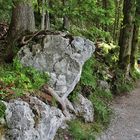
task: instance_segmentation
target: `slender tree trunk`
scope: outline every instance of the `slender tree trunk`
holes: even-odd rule
[[[64,29],[68,30],[69,28],[69,20],[67,16],[64,16],[63,19],[63,29]]]
[[[107,10],[108,6],[108,0],[104,0],[102,1],[103,5],[103,9],[105,10],[105,17],[109,16],[108,15],[107,12],[108,8]],[[106,23],[104,26],[103,24],[103,30],[107,32],[108,31],[108,27]]]
[[[120,29],[120,20],[122,13],[122,8],[123,0],[117,0],[115,3],[116,8],[115,13],[115,19],[114,24],[113,31],[112,35],[113,33],[113,39],[116,44],[118,44],[118,42],[120,31],[119,33]]]
[[[49,30],[50,28],[50,19],[49,12],[46,12],[45,19],[45,30]]]
[[[41,30],[44,30],[45,28],[45,19],[46,11],[44,7],[45,7],[45,0],[42,0],[42,12],[41,10],[42,14],[41,17],[42,15],[41,22]]]
[[[135,67],[136,56],[138,49],[138,42],[139,30],[139,26],[140,25],[136,24],[134,26],[133,34],[132,45],[131,56],[130,60],[131,64],[131,68],[134,69]]]
[[[69,29],[69,20],[67,15],[65,14],[63,17],[63,25],[62,29],[67,30]],[[65,7],[66,5],[66,0],[61,1],[63,2],[63,6]]]
[[[122,70],[124,70],[124,72],[127,76],[128,75],[130,68],[130,64],[131,48],[133,34],[133,30],[134,24],[133,25],[135,15],[136,5],[136,0],[125,0],[124,2],[123,11],[124,17],[123,21],[123,25],[121,31],[119,42],[120,50],[119,61],[119,65]]]
[[[45,20],[45,29],[48,30],[50,29],[50,15],[48,10],[46,11]],[[50,1],[48,0],[46,0],[46,5],[47,3],[49,8],[50,5]]]
[[[130,57],[131,61],[131,69],[134,70],[135,66],[136,56],[138,49],[138,44],[139,32],[140,24],[139,26],[140,22],[140,16],[139,18],[140,13],[140,9],[139,6],[140,2],[138,1],[137,0],[137,5],[135,17],[135,21],[133,33],[132,48],[131,55],[131,59]]]

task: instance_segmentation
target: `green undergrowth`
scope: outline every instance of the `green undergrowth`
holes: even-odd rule
[[[131,76],[127,77],[126,76],[123,71],[124,70],[121,70],[117,68],[116,67],[115,76],[113,80],[112,90],[113,90],[115,94],[120,95],[120,94],[123,95],[125,93],[129,94],[131,90],[132,91],[136,86],[137,79],[138,81],[140,78],[140,72],[139,68],[135,67],[136,68],[132,69],[131,68],[130,75]]]
[[[85,123],[81,120],[75,120],[69,123],[69,132],[74,140],[84,140],[86,139],[91,140],[89,139],[94,140],[97,134],[99,133],[103,130],[109,125],[112,112],[110,105],[110,104],[113,99],[115,93],[120,94],[118,93],[123,93],[131,91],[134,87],[135,84],[134,79],[138,79],[139,77],[139,72],[137,71],[133,71],[132,76],[134,76],[126,80],[122,71],[117,68],[118,66],[118,55],[119,50],[118,46],[111,44],[102,43],[101,42],[100,47],[98,52],[95,52],[95,56],[91,57],[84,65],[80,81],[73,92],[70,95],[69,100],[73,101],[77,99],[77,95],[80,93],[91,101],[93,105],[94,109],[94,123]],[[107,83],[107,87],[103,87],[100,85],[100,81],[103,81]]]
[[[26,92],[30,92],[39,89],[43,84],[47,83],[49,78],[47,73],[44,73],[37,70],[31,67],[24,67],[17,58],[16,60],[15,58],[14,63],[3,66],[0,67],[0,103],[0,118],[4,116],[6,108],[2,100],[8,100],[19,97],[23,96]]]
[[[133,80],[135,81],[140,79],[140,70],[137,65],[134,69],[131,69],[130,73]]]
[[[109,77],[109,73],[106,68],[108,67],[107,65],[103,63],[103,64],[94,57],[91,57],[85,64],[83,68],[81,79],[80,81],[73,92],[72,93],[69,98],[71,101],[76,100],[77,95],[80,93],[81,93],[86,97],[92,102],[94,108],[95,118],[95,122],[93,123],[85,123],[81,120],[76,120],[69,123],[69,132],[72,136],[74,140],[83,140],[87,139],[90,140],[94,140],[97,134],[99,133],[108,126],[110,119],[111,113],[110,104],[111,100],[112,102],[113,96],[110,90],[106,90],[107,87],[103,88],[101,88],[98,81],[103,80],[103,81],[107,81],[109,85],[110,78]]]
[[[123,71],[118,69],[116,72],[112,87],[112,90],[114,90],[114,94],[118,94],[118,95],[122,94],[123,96],[124,93],[128,93],[134,89],[135,85],[135,83],[133,79],[129,77],[130,78],[126,78],[125,73],[124,75]]]
[[[95,137],[96,131],[100,131],[101,127],[100,129],[100,126],[97,126],[95,127],[96,124],[91,124],[85,123],[81,121],[77,120],[74,120],[68,123],[69,125],[68,131],[69,131],[73,139],[78,140],[87,140],[85,139],[90,140],[95,140]]]
[[[48,74],[46,73],[41,72],[31,67],[24,67],[20,62],[18,59],[15,59],[13,63],[9,65],[6,65],[2,67],[0,67],[0,89],[1,87],[0,94],[0,98],[3,99],[4,99],[10,96],[16,97],[17,96],[21,96],[24,92],[28,91],[32,91],[40,88],[43,84],[48,82]]]

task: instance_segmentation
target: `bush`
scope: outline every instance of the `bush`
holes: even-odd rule
[[[1,91],[0,89],[1,98],[5,98],[7,95],[12,94],[19,96],[17,95],[23,95],[21,94],[25,91],[30,91],[38,89],[44,84],[48,82],[48,74],[43,72],[41,72],[33,68],[29,67],[25,67],[21,64],[19,60],[15,59],[12,65],[0,68],[0,76],[1,74],[0,81],[0,85]],[[17,94],[14,94],[15,93]]]
[[[87,124],[83,123],[82,122],[78,120],[74,120],[74,121],[69,122],[69,128],[68,129],[73,139],[78,140],[95,140],[95,135],[93,130],[91,126]]]
[[[117,94],[121,94],[129,92],[133,90],[134,88],[134,84],[135,86],[133,79],[129,77],[130,78],[127,78],[122,70],[118,69],[117,68],[115,75],[114,81],[113,82],[112,89],[113,93]]]
[[[107,104],[107,103],[104,102],[104,99],[103,99],[99,97],[97,96],[99,95],[93,95],[91,96],[90,97],[91,102],[92,101],[95,111],[95,118],[96,122],[97,122],[105,126],[105,127],[109,124],[111,112],[111,110]]]

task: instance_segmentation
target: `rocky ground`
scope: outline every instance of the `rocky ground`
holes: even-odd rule
[[[111,123],[109,127],[97,140],[140,140],[140,82],[139,80],[137,88],[128,95],[120,97],[117,97],[114,102],[113,105],[114,114]]]

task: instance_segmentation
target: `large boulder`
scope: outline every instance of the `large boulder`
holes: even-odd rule
[[[29,43],[29,44],[22,47],[18,54],[19,58],[24,65],[27,66],[32,66],[39,70],[43,71],[47,71],[49,73],[51,78],[50,83],[53,88],[59,96],[68,96],[74,88],[80,79],[83,64],[91,57],[95,49],[94,43],[87,39],[80,37],[67,37],[67,35],[64,35],[60,33],[61,34],[53,35],[46,35],[40,42],[42,43],[37,43],[34,45]]]
[[[80,79],[82,68],[86,60],[90,58],[95,50],[94,43],[87,39],[80,37],[69,37],[65,34],[61,34],[46,35],[36,41],[32,40],[26,45],[23,46],[18,53],[18,56],[22,64],[26,66],[31,66],[41,71],[49,72],[50,78],[50,84],[55,92],[62,100],[64,104],[64,107],[68,105],[72,110],[78,114],[82,115],[86,122],[92,122],[94,117],[92,106],[90,102],[79,95],[79,100],[78,104],[72,104],[68,101],[67,97],[73,90],[76,85]],[[23,99],[16,100],[12,100],[6,104],[7,109],[5,118],[8,129],[5,133],[6,140],[52,140],[54,137],[58,128],[61,126],[66,118],[63,114],[62,111],[54,107],[49,106],[37,98],[35,97],[29,97],[29,100],[21,100]],[[65,105],[66,101],[68,103]]]
[[[8,129],[9,130],[5,131],[5,139],[8,140],[52,140],[54,137],[58,128],[59,128],[63,121],[65,117],[64,116],[60,110],[54,107],[51,107],[35,97],[29,97],[29,101],[27,102],[24,101],[20,99],[18,100],[12,100],[8,103],[5,103],[7,108],[6,113],[6,118],[5,116],[6,124]]]

